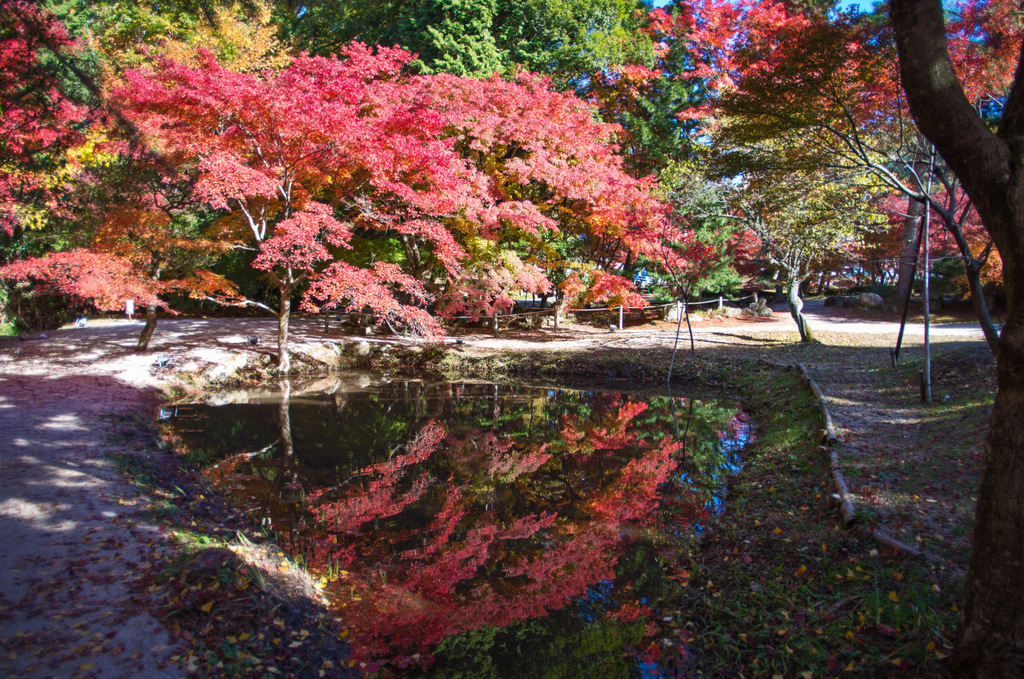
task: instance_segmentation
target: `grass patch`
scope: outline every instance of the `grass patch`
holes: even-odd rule
[[[903,362],[893,371],[888,354],[891,338],[820,333],[817,344],[799,344],[794,333],[748,334],[737,342],[677,356],[675,382],[738,387],[756,424],[757,438],[746,452],[746,469],[731,485],[728,510],[711,535],[689,557],[690,578],[680,608],[694,665],[687,676],[730,677],[815,676],[837,673],[852,677],[938,676],[953,644],[969,555],[981,451],[995,389],[994,363],[983,342],[933,342],[933,404],[919,401],[918,372],[923,366],[923,348],[913,339],[904,342]],[[461,371],[482,368],[486,374],[594,377],[664,382],[671,352],[660,350],[539,352],[458,358],[452,363]],[[843,529],[828,499],[833,491],[817,437],[820,421],[809,392],[793,373],[772,367],[799,361],[807,365],[830,401],[841,441],[839,453],[856,502],[858,522],[866,529],[878,528],[923,551],[926,557],[909,557],[879,545],[863,532]]]
[[[831,492],[825,472],[828,466],[813,434],[821,426],[808,391],[800,385],[796,375],[761,366],[749,368],[743,380],[746,404],[756,423],[759,438],[747,449],[747,468],[732,488],[729,510],[691,565],[691,584],[684,607],[692,611],[695,634],[696,676],[818,676],[842,671],[844,676],[878,677],[908,672],[923,676],[939,676],[942,660],[950,651],[958,620],[962,570],[957,566],[965,555],[957,554],[952,566],[941,558],[911,558],[880,547],[859,533],[843,529],[828,501]],[[873,505],[865,503],[858,505],[859,521],[870,526],[880,519]],[[907,492],[925,479],[899,478]],[[947,448],[951,458],[963,457],[963,449]],[[909,366],[895,378],[904,380],[914,367]],[[947,459],[934,461],[937,470],[951,462]]]

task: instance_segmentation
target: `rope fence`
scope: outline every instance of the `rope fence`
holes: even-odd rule
[[[721,295],[716,299],[693,302],[675,301],[663,304],[640,307],[619,306],[615,307],[597,307],[563,310],[563,313],[577,316],[590,314],[597,315],[618,313],[617,329],[622,331],[626,315],[645,317],[653,312],[660,316],[667,316],[668,309],[679,308],[681,313],[687,308],[715,305],[720,310],[728,306],[736,307],[747,300],[757,301],[759,296],[756,293],[732,300]],[[510,328],[516,322],[521,320],[526,321],[533,327],[538,327],[542,317],[553,317],[556,331],[560,320],[555,306],[544,309],[474,317],[470,316],[458,316],[445,319],[449,323],[469,323],[482,322],[492,329],[496,338],[501,327]],[[359,328],[367,328],[373,325],[373,315],[357,312],[324,311],[324,334],[329,333],[332,319],[341,324],[350,323]]]

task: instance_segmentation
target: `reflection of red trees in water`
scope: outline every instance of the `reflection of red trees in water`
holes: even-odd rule
[[[431,423],[408,445],[406,454],[397,456],[389,460],[367,467],[362,474],[367,477],[376,476],[365,486],[341,500],[320,502],[321,498],[332,494],[333,489],[329,488],[312,492],[308,498],[310,509],[317,521],[336,534],[356,533],[359,526],[372,519],[382,519],[401,513],[405,508],[417,501],[430,486],[430,479],[425,472],[419,475],[408,489],[398,490],[399,481],[405,480],[407,468],[430,457],[444,437],[445,431],[439,424]]]
[[[310,494],[307,507],[318,522],[309,549],[313,570],[335,567],[349,570],[329,586],[330,594],[355,632],[353,637],[355,656],[368,662],[429,662],[428,649],[445,637],[487,625],[502,627],[560,608],[597,582],[614,579],[616,562],[628,536],[658,520],[659,490],[675,471],[677,444],[667,437],[656,443],[641,442],[629,424],[647,405],[620,402],[594,422],[570,415],[562,417],[562,439],[550,445],[504,439],[492,433],[471,432],[463,436],[448,435],[440,424],[432,422],[392,458],[364,469],[358,480]],[[619,614],[634,620],[644,608],[624,600]]]

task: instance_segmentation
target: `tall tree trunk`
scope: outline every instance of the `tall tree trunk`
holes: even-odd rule
[[[155,303],[150,303],[146,305],[146,322],[139,339],[136,349],[139,352],[146,351],[157,326],[157,308]],[[157,253],[153,253],[151,261],[150,274],[150,279],[155,283],[159,282],[162,272],[161,259]]]
[[[791,278],[788,283],[787,303],[791,314],[798,327],[800,335],[801,342],[814,342],[813,332],[807,322],[806,317],[802,314],[803,302],[800,296],[800,288],[802,281],[800,278]]]
[[[986,340],[992,353],[998,356],[998,349],[999,333],[991,316],[987,300],[984,295],[983,286],[981,279],[981,264],[968,253],[964,265],[973,307]]]
[[[292,289],[289,287],[282,287],[280,306],[278,313],[278,335],[277,339],[278,345],[278,368],[281,374],[287,375],[290,370],[290,354],[288,344],[290,312],[291,298]]]
[[[918,254],[916,250],[918,234],[924,211],[924,203],[908,196],[907,203],[907,215],[904,219],[899,260],[898,264],[896,290],[896,299],[901,305],[913,285],[914,275],[914,270]]]
[[[155,331],[157,324],[157,308],[154,302],[146,305],[146,320],[145,325],[140,335],[136,349],[136,351],[142,352],[147,350],[150,341]]]
[[[1007,321],[998,343],[998,388],[987,438],[970,567],[966,583],[964,611],[950,668],[957,677],[987,678],[1024,677],[1024,43],[1021,47],[1015,78],[1005,101],[999,128],[993,133],[964,95],[947,49],[942,0],[892,0],[892,17],[895,28],[902,81],[911,110],[922,132],[931,140],[961,182],[1001,254],[1008,301]]]
[[[925,203],[908,195],[906,212],[901,239],[901,248],[897,275],[896,300],[898,304],[903,304],[913,284],[914,271],[918,255],[918,237],[925,208]],[[918,133],[917,147],[915,153],[913,164],[914,169],[918,177],[923,176],[929,170],[928,153],[930,144],[924,136]],[[917,190],[924,191],[920,184],[916,182],[912,182]]]

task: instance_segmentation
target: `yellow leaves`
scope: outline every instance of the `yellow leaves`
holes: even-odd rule
[[[773,533],[777,534],[782,534],[783,531],[782,531],[781,527],[776,527],[773,531]]]
[[[120,156],[115,153],[103,152],[96,146],[107,141],[105,134],[94,129],[88,133],[85,143],[70,149],[66,153],[66,157],[71,162],[67,164],[69,174],[78,174],[69,168],[94,166],[98,167],[109,166]],[[64,181],[67,177],[60,177],[60,181]]]
[[[212,600],[211,602],[208,602],[201,607],[201,611],[208,613],[212,610],[213,604]]]
[[[899,598],[895,591],[890,591],[888,595],[889,600],[895,603],[899,603]]]
[[[201,22],[168,36],[160,44],[163,49],[162,55],[192,66],[197,65],[196,47],[200,46],[213,52],[224,67],[238,73],[257,72],[267,69],[276,72],[289,63],[288,46],[277,39],[277,29],[268,6],[262,2],[252,3],[257,9],[256,13],[246,16],[225,7],[216,9],[216,24]]]
[[[802,565],[795,571],[795,575],[799,577],[800,576],[804,575],[807,571],[808,570],[806,566],[807,565]]]
[[[40,209],[30,205],[20,204],[13,206],[13,211],[19,223],[26,230],[39,230],[47,227],[49,213],[44,209]]]

